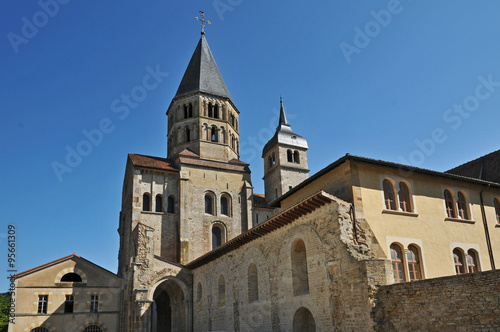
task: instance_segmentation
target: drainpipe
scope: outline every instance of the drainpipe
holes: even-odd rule
[[[369,245],[363,242],[360,242],[358,239],[357,229],[356,224],[356,218],[354,205],[352,202],[350,205],[350,212],[352,217],[353,223],[353,230],[355,238],[356,243],[364,245],[368,248],[369,248]]]
[[[488,227],[485,211],[484,204],[483,195],[483,191],[481,191],[480,194],[481,211],[482,215],[483,223],[485,231],[486,242],[488,249],[489,256],[492,269],[493,270],[495,270],[495,264],[493,254],[490,237]]]

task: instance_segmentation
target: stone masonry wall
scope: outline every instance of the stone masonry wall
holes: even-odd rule
[[[376,295],[378,301],[372,313],[376,331],[500,331],[500,270],[431,279],[408,283],[389,285],[380,287]]]

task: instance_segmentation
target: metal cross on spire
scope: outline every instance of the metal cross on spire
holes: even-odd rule
[[[203,35],[205,34],[204,29],[205,25],[205,21],[207,24],[211,24],[211,22],[207,20],[205,20],[205,16],[204,11],[199,11],[201,15],[201,18],[197,17],[195,17],[196,20],[201,21],[201,25],[202,29],[201,34]]]

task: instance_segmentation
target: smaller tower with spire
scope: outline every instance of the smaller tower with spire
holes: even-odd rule
[[[280,96],[280,114],[279,123],[276,129],[275,135],[270,139],[264,147],[262,154],[264,161],[264,173],[265,197],[267,202],[271,202],[308,178],[309,171],[307,163],[307,153],[308,145],[306,139],[294,133],[287,121],[283,105],[283,100]]]

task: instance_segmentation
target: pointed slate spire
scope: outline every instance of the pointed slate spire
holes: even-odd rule
[[[274,135],[266,144],[263,149],[262,156],[263,156],[278,144],[283,144],[297,147],[307,149],[308,147],[307,141],[301,136],[294,133],[287,121],[286,116],[284,110],[282,97],[280,95],[280,114],[279,123],[277,127]]]
[[[174,98],[198,92],[202,92],[225,98],[231,99],[231,97],[209,47],[204,34],[203,33],[193,54]]]
[[[284,110],[282,97],[280,94],[280,117],[279,124],[282,125],[288,125],[286,117]]]

